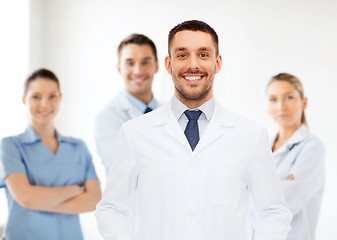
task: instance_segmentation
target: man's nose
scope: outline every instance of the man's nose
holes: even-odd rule
[[[142,68],[141,64],[138,64],[138,63],[134,65],[134,74],[141,74],[142,72]]]
[[[193,70],[197,70],[200,69],[200,65],[199,60],[197,56],[190,56],[188,64],[188,67]]]

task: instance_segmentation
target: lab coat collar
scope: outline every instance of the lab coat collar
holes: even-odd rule
[[[152,110],[157,108],[157,104],[156,101],[152,95],[152,98],[148,104],[147,106],[144,102],[143,102],[129,93],[126,89],[124,92],[123,90],[123,94],[129,102],[133,105],[143,114],[148,107],[152,109]]]
[[[234,120],[231,116],[231,113],[222,107],[216,102],[213,116],[208,125],[200,141],[192,153],[196,154],[215,140],[222,135],[224,131],[224,127],[234,127]],[[186,137],[183,132],[176,118],[171,110],[171,101],[170,101],[164,105],[160,108],[155,111],[157,113],[154,122],[153,126],[163,126],[168,135],[175,139],[181,143],[187,148],[192,151]]]
[[[213,116],[207,126],[204,133],[196,147],[194,151],[193,150],[193,154],[196,154],[213,142],[221,136],[223,135],[226,128],[231,128],[235,126],[235,122],[234,118],[230,117],[232,116],[231,112],[222,107],[219,103],[216,102],[214,111]]]
[[[214,113],[214,118],[214,122],[220,126],[225,127],[234,127],[235,125],[235,121],[233,117],[232,119],[232,113],[223,107],[222,106],[221,104],[216,101]]]
[[[126,97],[123,93],[124,92],[118,92],[116,97],[115,100],[118,105],[119,106],[124,110],[129,110],[131,106],[130,103]]]
[[[234,127],[234,120],[231,116],[231,113],[220,105],[216,100],[215,102],[215,107],[213,115],[210,122],[214,121],[216,125],[217,125],[225,127]],[[157,117],[154,122],[154,126],[158,126],[163,125],[168,123],[170,118],[174,117],[172,118],[177,122],[176,118],[172,112],[171,109],[171,101],[169,101],[156,111],[160,112],[157,116]]]
[[[301,142],[308,137],[310,133],[309,132],[307,128],[303,123],[294,133],[291,137],[287,142],[287,145],[291,145],[296,144]]]
[[[117,105],[125,111],[129,113],[129,115],[133,118],[135,118],[139,116],[141,112],[139,110],[136,106],[132,105],[123,93],[124,92],[119,92],[116,97],[115,99],[116,105]]]
[[[284,145],[274,152],[277,153],[278,153],[286,151],[290,151],[293,147],[307,138],[310,134],[308,129],[303,123],[293,134]],[[275,135],[272,142],[271,143],[271,147],[272,147],[277,137],[277,134],[275,134]]]

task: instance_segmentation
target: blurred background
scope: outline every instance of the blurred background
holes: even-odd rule
[[[167,37],[169,30],[182,21],[194,19],[205,21],[215,29],[219,36],[220,52],[223,58],[223,67],[220,73],[216,75],[215,86],[215,95],[219,102],[234,111],[262,123],[271,132],[276,130],[266,112],[265,86],[270,77],[280,72],[288,72],[300,78],[304,85],[305,94],[309,97],[307,116],[310,131],[322,139],[326,146],[326,191],[324,196],[317,234],[317,240],[337,240],[336,220],[337,216],[337,153],[336,142],[337,126],[337,0],[286,0],[282,1],[270,0],[211,0],[205,1],[193,0],[140,0],[0,0],[0,138],[22,132],[27,125],[26,111],[21,100],[24,81],[28,74],[40,67],[48,68],[55,72],[60,79],[63,96],[62,104],[56,123],[58,130],[65,135],[70,135],[85,140],[94,157],[94,161],[103,189],[106,181],[104,169],[96,153],[93,137],[93,124],[95,116],[99,109],[115,96],[116,92],[123,90],[124,84],[117,71],[117,46],[124,37],[132,33],[142,33],[150,37],[157,45],[160,68],[154,83],[154,94],[162,101],[168,101],[173,93],[173,86],[164,66],[164,59],[167,54]],[[100,239],[96,227],[96,223],[92,213],[81,215],[82,226],[86,239]],[[0,188],[0,226],[6,222],[7,208],[4,190]]]

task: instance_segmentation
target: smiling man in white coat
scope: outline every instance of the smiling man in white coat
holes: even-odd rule
[[[118,131],[122,124],[129,120],[140,116],[158,107],[159,103],[154,97],[152,91],[152,84],[154,77],[158,70],[157,50],[153,41],[143,34],[137,34],[135,33],[128,36],[119,43],[118,50],[118,61],[117,68],[125,83],[125,90],[117,94],[114,99],[107,104],[96,116],[94,132],[97,152],[104,166],[107,174],[113,162],[113,151]]]
[[[215,74],[221,70],[222,60],[218,50],[218,37],[213,28],[201,21],[194,20],[181,23],[169,32],[168,46],[169,54],[165,60],[166,67],[174,82],[175,94],[170,102],[158,109],[137,119],[128,122],[120,129],[114,153],[115,165],[109,174],[105,190],[95,212],[99,231],[104,239],[119,240],[250,240],[249,208],[251,198],[258,220],[254,238],[258,240],[285,240],[290,227],[291,214],[284,200],[281,186],[276,173],[266,131],[260,125],[226,110],[216,102],[213,96],[213,83]],[[134,198],[137,202],[133,208]]]

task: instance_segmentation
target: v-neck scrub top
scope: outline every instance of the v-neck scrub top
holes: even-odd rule
[[[54,187],[66,186],[75,184],[82,185],[88,180],[97,178],[91,156],[84,142],[78,139],[63,136],[56,132],[59,145],[56,155],[52,153],[32,127],[29,125],[25,132],[16,136],[9,137],[2,139],[0,147],[0,181],[4,181],[5,177],[13,173],[19,172],[25,174],[32,185]],[[52,240],[56,239],[71,240],[83,239],[79,218],[78,214],[64,214],[33,210],[23,207],[17,203],[6,187],[6,194],[8,202],[8,218],[3,237],[7,240],[15,240],[20,239],[31,240]]]

